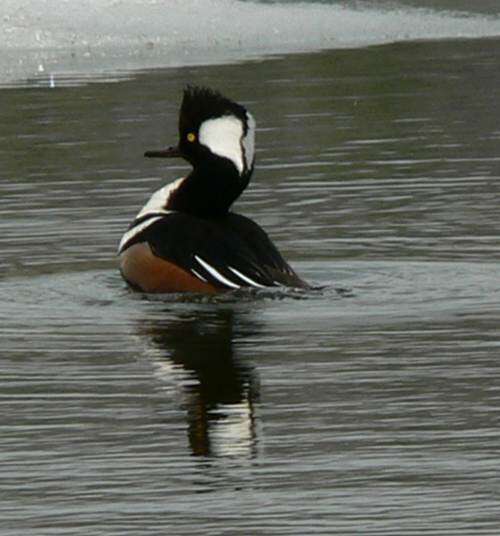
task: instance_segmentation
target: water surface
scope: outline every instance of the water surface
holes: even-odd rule
[[[500,40],[470,41],[409,42],[396,45],[288,56],[233,65],[148,71],[110,80],[59,79],[55,88],[43,76],[30,88],[0,90],[0,276],[2,477],[1,534],[298,534],[497,534],[500,525],[498,455],[500,321],[498,100]],[[252,183],[234,208],[260,222],[301,275],[325,289],[314,292],[237,294],[216,298],[148,298],[128,291],[117,273],[114,253],[122,231],[152,190],[186,172],[186,165],[143,160],[142,151],[174,141],[181,88],[188,82],[215,86],[249,106],[257,120],[257,169]]]

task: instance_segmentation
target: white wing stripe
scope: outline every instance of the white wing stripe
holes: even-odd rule
[[[207,280],[200,274],[195,270],[193,269],[191,269],[191,272],[197,277],[201,280],[205,282],[207,282]]]
[[[201,266],[205,268],[211,275],[217,279],[222,283],[232,288],[237,289],[241,287],[229,280],[221,274],[214,268],[205,261],[198,256],[194,255],[195,258]]]
[[[260,284],[253,280],[249,277],[243,274],[236,269],[230,266],[229,265],[229,270],[230,270],[242,280],[251,285],[260,288],[265,288],[265,286]]]

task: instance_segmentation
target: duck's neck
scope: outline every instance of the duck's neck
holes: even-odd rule
[[[240,176],[235,167],[231,163],[224,161],[215,162],[209,162],[196,166],[193,170],[170,195],[166,209],[187,213],[204,218],[219,218],[225,216],[233,202],[238,198],[249,182],[250,174]]]

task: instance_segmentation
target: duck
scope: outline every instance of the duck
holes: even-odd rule
[[[143,153],[146,158],[182,158],[193,167],[187,175],[172,182],[154,192],[137,214],[122,237],[118,249],[120,273],[129,287],[145,293],[194,293],[213,294],[241,289],[262,289],[274,287],[308,288],[309,286],[284,259],[265,231],[254,221],[231,210],[231,206],[249,184],[255,165],[255,120],[244,106],[207,87],[188,86],[184,89],[178,120],[179,139],[177,145]]]

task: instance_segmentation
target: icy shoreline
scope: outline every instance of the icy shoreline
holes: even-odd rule
[[[227,0],[77,0],[3,0],[0,15],[0,84],[36,77],[41,73],[72,73],[93,74],[158,66],[165,67],[238,61],[268,54],[316,50],[329,48],[352,47],[406,40],[463,37],[473,38],[500,35],[500,20],[479,16],[463,16],[419,10],[361,10],[322,4],[264,4]]]

